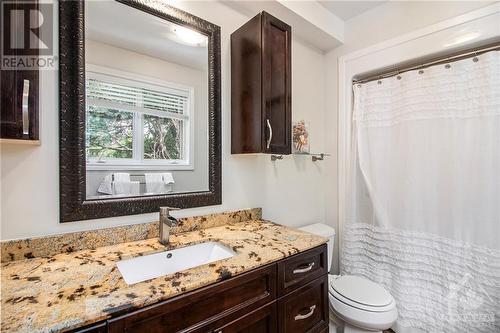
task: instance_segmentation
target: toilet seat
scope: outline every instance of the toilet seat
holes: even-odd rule
[[[375,312],[363,310],[354,307],[343,303],[330,294],[329,297],[330,306],[334,314],[346,323],[363,329],[369,331],[382,331],[391,327],[396,320],[398,315],[396,307],[394,307],[390,310],[385,312]]]
[[[373,312],[384,312],[391,311],[395,306],[395,301],[391,294],[378,284],[361,277],[348,275],[342,276],[329,275],[329,293],[339,301],[345,304],[361,310]]]
[[[383,287],[364,278],[353,276],[337,276],[329,275],[329,301],[331,308],[335,314],[347,323],[368,331],[381,331],[391,327],[397,318],[397,314],[396,303],[394,299]]]

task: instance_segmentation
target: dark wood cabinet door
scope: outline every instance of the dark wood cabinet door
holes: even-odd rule
[[[17,87],[16,80],[17,72],[10,70],[0,70],[1,92],[1,105],[0,132],[2,138],[15,138],[18,133],[20,132],[18,128],[21,124],[22,118],[19,101],[17,97]]]
[[[39,140],[38,100],[39,90],[39,71],[36,69],[25,70],[7,69],[3,68],[0,72],[0,135],[0,139],[33,140]],[[24,21],[20,20],[11,21],[9,15],[5,15],[2,19],[7,20],[5,26],[9,27],[6,32],[5,36],[12,36],[16,39],[25,38],[22,33],[26,30],[23,25]],[[38,26],[38,15],[29,15],[30,26]],[[31,56],[38,56],[38,51],[34,48],[30,53]],[[31,8],[38,8],[38,4],[34,1]],[[20,56],[20,51],[14,51],[14,56]],[[24,45],[24,39],[22,43],[17,45]],[[12,43],[15,41],[9,40],[8,42]],[[17,3],[11,6],[17,6]],[[0,62],[3,62],[3,57]]]
[[[0,132],[0,137],[4,139],[35,140],[39,140],[38,117],[38,71],[34,70],[19,71],[9,70],[4,70],[1,74],[1,99]]]
[[[328,298],[328,277],[325,275],[296,290],[278,301],[279,325],[279,333],[310,333],[325,332],[328,328],[328,324],[329,318],[328,313],[329,309]]]
[[[158,304],[115,318],[108,320],[109,333],[128,332],[168,333],[179,332],[207,332],[199,327],[205,328],[210,323],[215,323],[222,319],[233,320],[246,314],[273,301],[276,296],[276,265],[272,264],[240,275],[232,279],[190,292]]]
[[[291,27],[267,13],[263,13],[262,41],[263,61],[262,65],[263,95],[263,107],[264,113],[263,133],[267,134],[263,136],[264,142],[265,152],[279,154],[291,154],[291,148],[291,43]]]
[[[276,301],[270,304],[254,311],[246,315],[213,330],[209,330],[208,332],[221,333],[277,333],[277,314]]]
[[[250,20],[231,35],[231,150],[232,154],[251,153],[291,154],[291,27],[266,12],[262,12]]]

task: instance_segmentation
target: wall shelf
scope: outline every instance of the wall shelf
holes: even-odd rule
[[[283,155],[277,155],[273,154],[272,156],[271,154],[271,161],[281,160],[283,159]]]
[[[324,160],[324,157],[329,156],[331,155],[327,153],[294,153],[294,155],[297,155],[310,156],[313,162],[320,161]]]
[[[312,161],[314,162],[319,161],[323,161],[326,156],[330,156],[330,154],[326,153],[293,153],[293,155],[304,156],[310,156]],[[282,160],[284,155],[278,155],[275,154],[271,155],[271,161]]]

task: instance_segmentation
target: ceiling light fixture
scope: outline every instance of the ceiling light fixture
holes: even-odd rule
[[[185,27],[179,26],[177,26],[172,28],[172,30],[179,39],[181,41],[185,43],[186,44],[196,46],[204,46],[207,40],[207,37],[195,31]]]

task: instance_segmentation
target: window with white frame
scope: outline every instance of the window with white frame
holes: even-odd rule
[[[189,166],[192,162],[189,155],[190,109],[193,97],[193,89],[182,87],[153,79],[149,80],[122,72],[118,73],[86,71],[86,146],[87,158],[89,166],[106,165],[120,166],[177,165]]]

